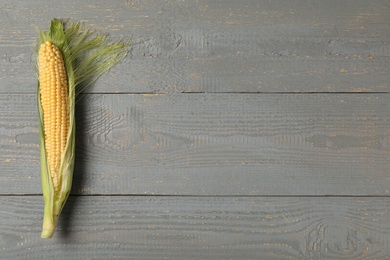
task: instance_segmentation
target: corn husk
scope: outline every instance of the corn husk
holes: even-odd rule
[[[40,35],[39,40],[38,51],[40,45],[50,39],[60,50],[64,59],[65,66],[68,84],[70,126],[65,148],[62,153],[59,174],[59,188],[54,189],[47,158],[45,146],[45,140],[43,118],[43,113],[41,104],[38,79],[37,99],[40,137],[40,164],[41,170],[42,190],[44,201],[44,209],[43,226],[41,236],[43,238],[48,238],[52,237],[60,214],[67,200],[71,190],[75,158],[75,142],[76,138],[75,133],[75,105],[77,97],[85,88],[89,87],[103,74],[116,64],[125,58],[126,55],[125,46],[130,45],[121,41],[109,43],[106,37],[82,26],[80,23],[71,23],[53,19],[49,31],[44,31],[38,30]]]

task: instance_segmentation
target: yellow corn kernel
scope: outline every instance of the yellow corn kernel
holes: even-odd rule
[[[68,86],[64,62],[63,58],[58,48],[50,41],[46,41],[45,43],[41,44],[38,56],[40,98],[42,107],[44,131],[46,154],[54,188],[57,191],[60,188],[59,171],[61,160],[61,156],[65,148],[68,134],[70,120],[69,109]]]

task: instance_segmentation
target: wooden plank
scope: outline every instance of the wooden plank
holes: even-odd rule
[[[185,92],[389,92],[390,68],[390,8],[388,0],[372,0],[317,1],[295,0],[287,2],[283,0],[268,1],[264,0],[222,1],[199,0],[155,1],[150,0],[136,1],[98,1],[92,0],[71,2],[58,0],[52,1],[44,0],[24,2],[1,0],[0,31],[0,93],[34,93],[36,86],[34,46],[37,39],[35,25],[45,29],[53,17],[85,21],[99,30],[108,31],[114,39],[132,36],[134,45],[128,58],[95,85],[92,92],[157,92],[162,93]]]
[[[196,195],[389,195],[390,179],[388,174],[390,154],[390,104],[388,95],[384,94],[185,94],[165,95],[124,95],[90,94],[78,103],[77,128],[77,147],[75,181],[73,194],[133,194]],[[2,194],[40,194],[38,133],[35,95],[0,95],[0,190]]]
[[[0,211],[0,255],[6,259],[116,259],[120,258],[145,259],[326,259],[387,259],[390,255],[390,223],[388,217],[390,213],[390,198],[256,198],[136,197],[71,197],[60,219],[57,231],[51,240],[39,239],[43,207],[41,197],[0,197],[1,206]]]

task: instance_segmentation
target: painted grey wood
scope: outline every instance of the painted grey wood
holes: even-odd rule
[[[32,1],[0,0],[0,154],[0,259],[229,259],[385,259],[390,258],[389,246],[390,226],[389,217],[390,107],[388,94],[336,94],[332,92],[389,92],[390,68],[390,2],[386,0],[275,1],[255,0],[231,1],[190,0],[82,1]],[[109,32],[113,39],[132,37],[134,45],[128,58],[100,80],[90,92],[107,94],[88,95],[78,104],[77,157],[73,194],[91,196],[72,196],[65,207],[56,235],[51,241],[39,239],[43,208],[40,190],[37,117],[35,103],[36,84],[34,47],[37,37],[34,25],[45,28],[53,17],[81,20],[103,32]],[[330,92],[334,94],[281,94],[289,92]],[[159,95],[121,95],[108,93],[155,93]],[[240,94],[243,92],[271,92],[276,94]],[[358,194],[357,198],[339,197]],[[209,92],[200,95],[188,92]],[[169,196],[139,196],[144,194]]]
[[[43,206],[41,197],[0,197],[0,254],[3,259],[174,259],[386,259],[390,257],[390,221],[390,198],[231,198],[205,197],[201,198],[185,197],[71,197],[60,219],[58,229],[51,241],[39,239]]]
[[[34,47],[38,37],[35,25],[45,29],[53,17],[84,21],[99,30],[110,33],[114,40],[123,37],[133,39],[134,45],[128,58],[95,85],[92,92],[157,92],[161,93],[186,92],[389,92],[390,70],[390,5],[388,0],[356,0],[332,1],[298,0],[286,1],[282,0],[268,1],[263,0],[223,1],[200,0],[160,1],[147,0],[131,1],[75,1],[49,0],[32,1],[0,0],[0,93],[34,93],[36,86]]]
[[[74,194],[139,194],[182,195],[389,195],[390,105],[389,94],[191,94],[158,95],[88,94],[77,104],[77,148]],[[40,194],[38,130],[34,95],[7,94],[0,96],[0,190],[2,194]]]

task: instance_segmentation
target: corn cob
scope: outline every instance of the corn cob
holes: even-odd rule
[[[72,183],[75,154],[75,104],[76,96],[85,88],[90,86],[103,74],[116,64],[125,58],[126,54],[124,47],[130,44],[121,42],[107,43],[106,38],[87,29],[82,28],[79,23],[68,24],[53,18],[49,31],[45,32],[39,30],[40,36],[38,52],[38,72],[39,70],[37,97],[40,137],[40,147],[41,169],[42,191],[45,205],[41,238],[52,238],[59,216],[69,195]]]
[[[65,148],[67,137],[69,130],[69,106],[68,87],[63,58],[59,50],[50,40],[41,45],[38,58],[40,90],[44,129],[45,144],[49,168],[54,190],[58,192],[59,186],[59,171],[61,159],[61,156]]]

